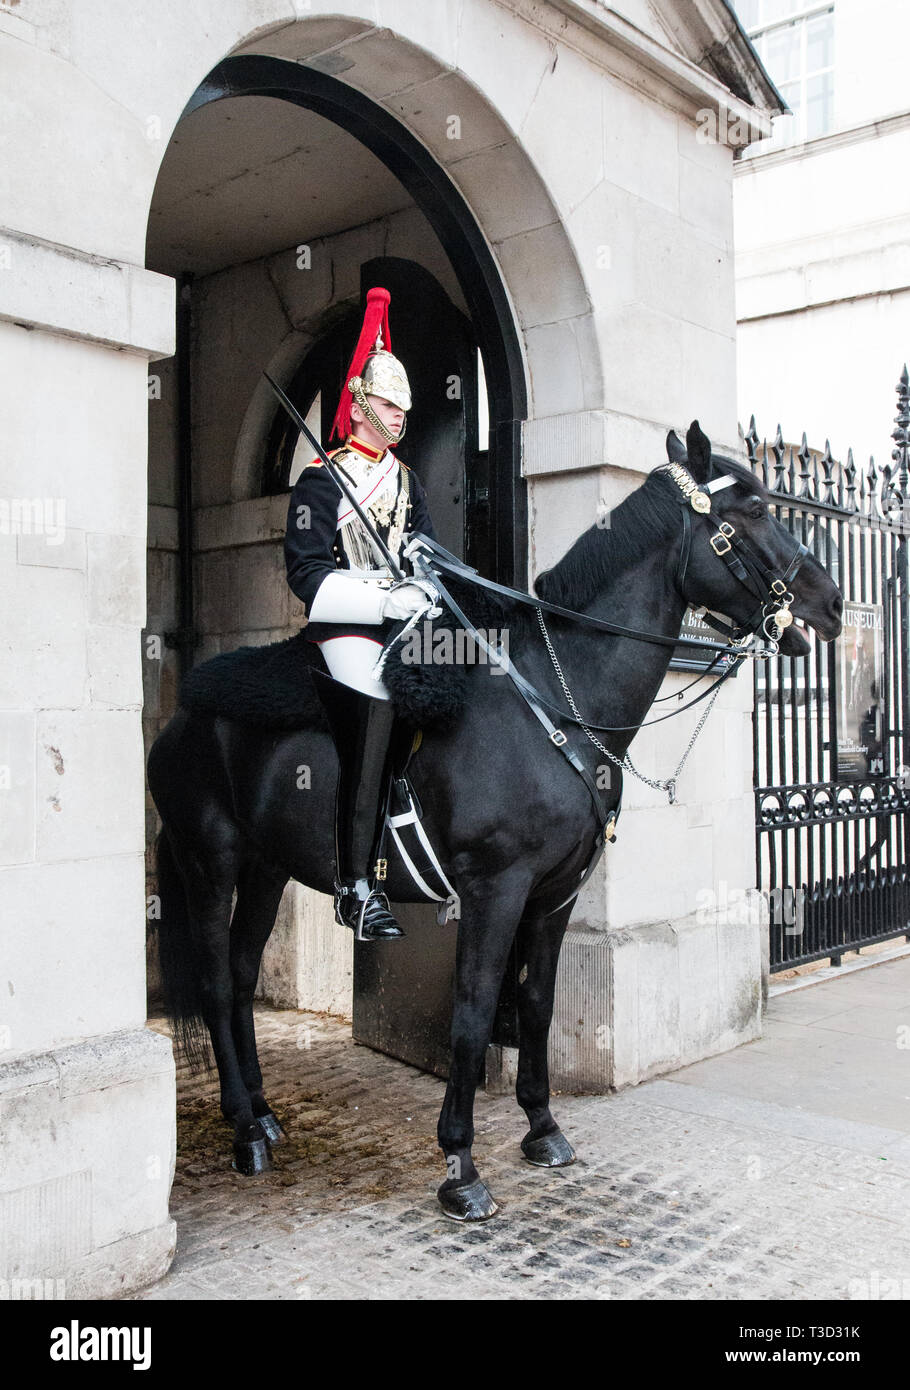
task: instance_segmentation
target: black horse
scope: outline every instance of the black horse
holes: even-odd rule
[[[546,1167],[570,1163],[575,1155],[550,1112],[547,1046],[558,957],[576,891],[599,829],[589,791],[505,677],[480,664],[470,669],[464,716],[449,731],[427,731],[408,772],[422,805],[424,826],[460,899],[450,1075],[437,1130],[449,1174],[438,1192],[445,1213],[459,1220],[485,1219],[497,1210],[472,1161],[473,1105],[507,960],[514,940],[520,956],[518,1100],[530,1123],[522,1148],[529,1161]],[[325,728],[278,734],[180,708],[149,754],[149,783],[164,825],[159,844],[162,968],[170,1010],[190,1045],[208,1029],[219,1072],[223,1115],[234,1125],[236,1166],[249,1173],[267,1161],[267,1145],[282,1138],[265,1096],[254,1036],[253,999],[261,957],[289,878],[330,894],[333,877],[332,809],[338,761]],[[683,443],[671,432],[667,450],[702,488],[714,477],[735,479],[710,497],[712,515],[706,517],[665,470],[656,470],[611,514],[609,528],[595,523],[535,585],[546,601],[646,633],[676,638],[687,604],[707,608],[747,627],[756,624],[756,591],[722,559],[716,525],[726,522],[767,575],[792,575],[799,544],[769,512],[767,494],[749,470],[712,452],[695,421]],[[589,724],[618,728],[599,737],[619,759],[649,710],[667,670],[673,647],[606,633],[562,618],[548,618],[549,635],[581,714]],[[827,642],[841,630],[842,596],[821,565],[807,554],[786,587],[792,591],[792,616],[806,621]],[[510,658],[551,703],[567,708],[533,611],[507,601]],[[386,887],[391,901],[421,901],[401,862],[390,854]],[[779,637],[782,654],[801,657],[810,649],[804,630],[794,621]],[[571,743],[591,769],[604,761],[577,726],[564,722]],[[306,790],[300,790],[300,767],[309,768]],[[612,802],[618,797],[619,776],[614,767]]]

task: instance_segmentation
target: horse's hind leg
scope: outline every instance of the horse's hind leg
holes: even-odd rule
[[[479,1176],[471,1152],[474,1137],[473,1107],[492,1029],[503,974],[527,892],[527,880],[512,873],[492,882],[478,882],[474,891],[459,889],[463,912],[458,929],[450,1075],[438,1127],[438,1140],[445,1156],[448,1177],[436,1194],[446,1215],[460,1221],[484,1220],[496,1213],[497,1206]]]
[[[574,1161],[576,1154],[551,1115],[547,1047],[552,1014],[559,953],[574,901],[548,917],[529,909],[519,925],[517,940],[519,973],[518,978],[519,1058],[516,1090],[517,1100],[527,1115],[530,1128],[520,1147],[530,1163],[546,1167],[564,1166]]]
[[[241,1076],[249,1097],[254,1117],[258,1120],[269,1144],[278,1143],[285,1135],[263,1092],[263,1080],[256,1047],[253,1002],[263,951],[273,927],[287,878],[285,873],[264,865],[245,865],[238,878],[238,894],[230,929],[230,964],[233,987],[231,1030]]]
[[[232,1030],[234,995],[229,944],[232,895],[237,873],[235,854],[226,847],[219,852],[210,852],[204,865],[195,860],[184,868],[187,899],[193,931],[203,1018],[209,1031],[219,1075],[222,1114],[234,1127],[234,1156],[237,1170],[248,1175],[267,1169],[270,1165],[264,1133],[253,1112],[249,1094],[242,1075]]]

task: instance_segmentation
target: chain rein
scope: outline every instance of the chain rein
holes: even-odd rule
[[[571,710],[579,726],[593,745],[614,765],[621,770],[627,771],[637,779],[653,789],[667,792],[670,805],[676,803],[676,788],[678,779],[693,748],[709,716],[720,691],[719,683],[699,720],[682,757],[672,776],[663,780],[652,779],[638,771],[631,762],[628,751],[622,759],[610,751],[594,734],[584,722],[566,681],[548,633],[542,612],[538,607],[537,614],[540,627],[552,664]]]

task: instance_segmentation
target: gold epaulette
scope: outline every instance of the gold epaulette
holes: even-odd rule
[[[306,467],[323,466],[321,458],[315,458],[303,466]],[[340,454],[346,451],[342,448],[328,451],[328,458],[333,459],[339,454]]]

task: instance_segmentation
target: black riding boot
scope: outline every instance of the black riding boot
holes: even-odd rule
[[[405,936],[391,912],[386,894],[373,885],[385,878],[385,861],[380,859],[391,771],[391,744],[395,715],[391,701],[373,698],[337,681],[319,671],[312,672],[315,686],[327,713],[339,759],[339,772],[335,809],[335,842],[336,864],[335,901],[336,921],[353,929],[357,940],[391,939]]]

